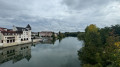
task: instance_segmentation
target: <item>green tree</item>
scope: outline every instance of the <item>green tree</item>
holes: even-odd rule
[[[59,33],[58,38],[61,39],[65,37],[65,35],[59,31]]]
[[[84,47],[80,50],[78,51],[79,59],[82,60],[82,64],[88,64],[95,65],[93,66],[95,67],[96,64],[97,65],[101,65],[98,67],[103,67],[101,66],[102,62],[101,55],[101,49],[103,48],[98,48],[99,45],[99,47],[102,46],[101,39],[100,35],[99,28],[95,27],[97,26],[92,24],[85,29],[85,35],[84,36],[85,40],[84,38],[85,44],[84,43],[85,47]]]
[[[80,32],[77,36],[79,40],[84,40],[85,36],[85,33],[84,32]]]
[[[101,44],[101,39],[100,35],[99,28],[95,27],[97,26],[92,24],[86,28],[85,31],[85,44],[86,42],[85,46],[92,45],[100,46]]]
[[[97,26],[92,24],[89,26],[87,26],[86,30],[85,28],[84,41],[85,43],[84,44],[85,46],[81,49],[78,51],[79,58],[82,62],[82,66],[85,67],[120,67],[120,59],[119,61],[120,57],[120,31],[119,33],[120,29],[120,26],[118,25],[113,26],[111,27],[107,27],[100,29],[96,27]]]

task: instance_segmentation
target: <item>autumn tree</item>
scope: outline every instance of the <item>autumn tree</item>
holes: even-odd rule
[[[92,24],[89,26],[88,25],[86,29],[85,30],[85,44],[86,42],[85,46],[90,45],[94,45],[98,46],[101,45],[101,39],[100,35],[99,28],[95,27],[97,26]]]
[[[84,39],[84,43],[85,41],[84,45],[86,45],[81,49],[78,51],[79,58],[81,61],[83,67],[120,67],[120,59],[119,61],[120,57],[120,25],[114,25],[116,26],[102,28],[100,29],[96,27],[97,26],[92,24],[88,26],[87,26],[85,30]]]
[[[102,65],[99,63],[103,63],[100,61],[102,61],[100,56],[101,56],[100,52],[101,54],[101,48],[99,48],[97,47],[102,45],[101,40],[99,29],[100,28],[95,27],[97,26],[92,24],[88,26],[87,27],[85,30],[85,37],[84,35],[85,40],[84,38],[85,43],[85,47],[84,47],[78,51],[79,59],[82,60],[83,65],[84,64],[100,65]]]

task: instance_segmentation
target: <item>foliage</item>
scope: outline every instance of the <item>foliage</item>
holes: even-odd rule
[[[80,32],[66,32],[64,33],[66,37],[70,36],[73,37],[77,37]]]
[[[118,25],[113,26],[112,24],[112,27],[111,27],[114,32],[114,34],[119,35],[120,37],[120,25],[116,24]]]
[[[85,46],[92,45],[96,45],[97,46],[101,45],[101,39],[100,35],[99,28],[96,27],[96,25],[93,25],[93,24],[89,26],[85,29],[85,44],[86,42]]]
[[[53,31],[52,36],[55,40],[56,36],[55,38],[55,33]]]
[[[52,34],[52,43],[54,44],[56,40],[56,37],[54,31]]]
[[[80,39],[80,35],[83,40],[84,40],[85,44],[84,42],[84,47],[78,51],[79,60],[81,60],[81,65],[84,67],[120,67],[120,48],[119,50],[120,46],[120,25],[114,25],[116,26],[102,28],[100,29],[96,27],[97,26],[92,24],[88,26],[87,26],[85,30],[85,33],[83,34],[79,34],[78,38],[79,37]]]
[[[108,37],[111,30],[112,29],[108,27],[104,27],[106,28],[103,28],[99,30],[100,32],[101,37],[103,45],[104,44],[106,43],[106,38]]]
[[[65,35],[59,31],[58,38],[59,39],[61,39],[65,37]]]
[[[85,33],[84,32],[80,32],[77,36],[79,40],[84,40],[85,36]]]
[[[120,42],[115,42],[116,47],[120,48]]]

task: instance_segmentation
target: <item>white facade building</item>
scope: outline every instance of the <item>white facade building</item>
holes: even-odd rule
[[[19,35],[19,41],[31,41],[31,26],[28,24],[25,28],[23,27],[19,27],[13,26],[13,31],[17,31],[23,34]]]
[[[27,27],[23,28],[24,27],[19,27],[13,26],[13,30],[8,29],[4,28],[0,28],[0,46],[5,47],[14,45],[27,43],[31,42],[31,28],[29,24],[28,23]]]

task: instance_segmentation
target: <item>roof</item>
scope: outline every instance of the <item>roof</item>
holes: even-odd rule
[[[4,28],[0,27],[0,31],[7,31],[5,29],[7,28]]]
[[[14,31],[11,29],[4,28],[0,27],[1,34],[2,32],[3,34],[6,33],[21,33],[23,32]],[[8,30],[5,30],[6,29]]]
[[[14,31],[11,29],[7,29],[7,31]]]
[[[28,28],[30,29],[28,30],[31,30],[31,26],[29,24],[25,27]]]
[[[16,27],[18,31],[24,31],[22,30],[28,31],[26,28],[20,27]]]
[[[38,32],[30,32],[33,34],[38,34]]]
[[[0,28],[0,31],[5,31],[5,30]]]
[[[7,28],[0,27],[1,29],[5,29]]]

